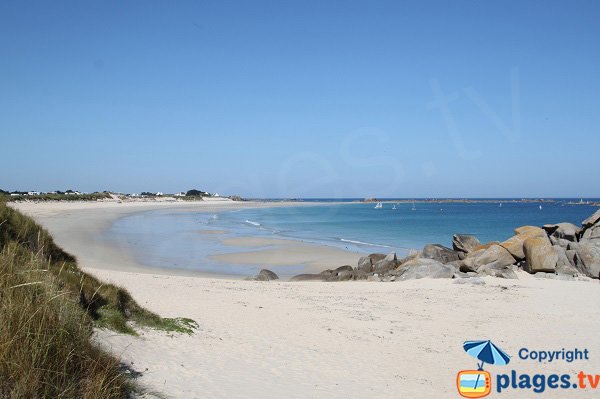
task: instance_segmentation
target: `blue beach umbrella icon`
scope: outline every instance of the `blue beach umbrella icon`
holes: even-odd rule
[[[483,340],[481,341],[466,341],[463,345],[464,350],[470,355],[481,361],[481,364],[478,364],[479,369],[482,370],[485,363],[496,365],[507,365],[510,361],[510,356],[494,344],[489,340]]]
[[[478,369],[483,370],[484,363],[496,365],[507,365],[510,361],[510,356],[495,345],[489,340],[483,340],[481,341],[466,341],[463,345],[464,350],[470,355],[481,361],[481,364],[478,364]],[[475,384],[476,388],[480,378],[480,374],[478,374]]]

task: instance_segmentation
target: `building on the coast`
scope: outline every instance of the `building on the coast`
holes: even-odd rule
[[[158,192],[154,195],[159,196],[163,196],[164,195],[163,192]]]
[[[186,193],[184,192],[180,192],[173,195],[176,197],[182,197],[186,196]]]

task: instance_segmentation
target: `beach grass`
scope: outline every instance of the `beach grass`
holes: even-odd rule
[[[111,284],[106,284],[79,269],[75,258],[57,246],[50,235],[30,218],[0,202],[0,397],[105,398],[125,398],[133,387],[123,373],[118,360],[98,347],[91,339],[94,327],[104,327],[120,332],[135,335],[137,326],[190,334],[197,326],[193,320],[180,318],[165,319],[141,307],[126,290]]]

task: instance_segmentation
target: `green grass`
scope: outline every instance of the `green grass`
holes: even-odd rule
[[[33,398],[124,398],[132,388],[129,379],[122,374],[118,360],[101,350],[90,341],[93,327],[104,327],[120,332],[135,335],[137,327],[148,327],[172,332],[192,334],[197,325],[193,320],[181,318],[165,319],[139,306],[127,291],[112,284],[105,284],[78,268],[75,258],[56,246],[51,236],[31,219],[0,202],[0,397]]]

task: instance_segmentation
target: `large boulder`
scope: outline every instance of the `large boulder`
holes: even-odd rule
[[[584,274],[593,278],[600,278],[600,245],[596,245],[590,242],[581,242],[576,250],[576,267]]]
[[[471,235],[461,234],[455,234],[452,241],[453,249],[456,251],[460,251],[466,253],[472,252],[475,248],[481,244],[479,240],[475,236]]]
[[[383,274],[391,270],[395,269],[398,265],[398,261],[395,252],[392,252],[382,259],[378,261],[373,264],[373,271],[376,273]]]
[[[458,251],[456,251],[439,244],[428,244],[423,248],[422,255],[423,258],[433,259],[439,262],[444,263],[448,263],[459,260],[459,256]]]
[[[526,267],[526,271],[532,274],[539,272],[555,272],[558,260],[558,257],[548,237],[544,236],[545,237],[536,237],[525,239],[523,246],[527,262]]]
[[[587,240],[596,241],[600,242],[600,223],[597,223],[597,224],[585,229],[582,234],[581,239],[583,241]]]
[[[542,237],[547,237],[546,231],[538,227],[532,226],[523,226],[514,230],[516,235],[499,244],[504,248],[516,259],[521,260],[525,258],[525,255],[523,245],[525,240],[529,238]]]
[[[579,274],[577,269],[575,268],[575,264],[570,261],[567,255],[567,251],[562,247],[557,245],[553,245],[553,249],[555,252],[557,257],[556,272],[557,274],[575,276]]]
[[[373,264],[371,258],[372,257],[366,256],[365,257],[361,257],[358,262],[357,270],[367,273],[371,272],[373,269]]]
[[[585,229],[590,227],[600,222],[600,209],[599,209],[592,215],[586,219],[582,222],[582,227]]]
[[[430,278],[452,278],[456,270],[453,266],[445,265],[435,260],[426,258],[414,258],[402,264],[401,269],[395,273],[396,281],[404,281],[413,279]]]
[[[345,265],[332,270],[326,270],[321,273],[324,281],[343,281],[352,280],[353,276],[354,269],[349,265]]]
[[[262,269],[253,279],[256,281],[268,281],[275,280],[279,279],[279,278],[276,273],[273,272],[267,269]]]
[[[468,272],[473,271],[477,272],[480,267],[487,265],[491,267],[500,269],[513,264],[517,261],[506,249],[499,245],[493,245],[486,249],[482,249],[471,253],[463,260],[460,269],[463,272]]]
[[[580,233],[581,229],[575,225],[571,223],[560,223],[556,224],[549,224],[542,226],[549,236],[555,237],[557,239],[563,239],[569,241],[577,241],[577,238]]]
[[[499,245],[501,244],[497,241],[492,241],[478,246],[473,249],[473,252],[476,251],[484,249],[487,249],[494,245]]]

